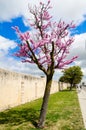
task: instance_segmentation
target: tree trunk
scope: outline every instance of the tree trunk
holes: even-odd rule
[[[72,89],[72,83],[70,86],[70,92]]]
[[[50,95],[50,91],[52,83],[52,79],[53,75],[47,75],[46,79],[47,77],[46,81],[45,94],[44,92],[43,102],[41,108],[39,120],[38,124],[38,128],[43,128],[45,123],[46,115],[48,104],[49,97]]]

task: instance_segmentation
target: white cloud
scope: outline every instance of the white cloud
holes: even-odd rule
[[[77,35],[76,34],[74,38],[75,40],[73,44],[72,43],[71,51],[71,55],[78,55],[78,61],[82,60],[86,60],[85,56],[86,58],[86,33],[82,33],[84,34]]]
[[[52,7],[53,7],[51,12],[55,19],[58,20],[61,18],[64,20],[68,21],[73,20],[76,22],[79,22],[83,21],[84,18],[83,15],[86,14],[86,0],[75,0],[77,1],[73,0],[51,0],[51,3]],[[28,6],[28,4],[32,4],[31,5],[37,4],[37,6],[40,0],[5,0],[0,0],[0,21],[10,20],[10,19],[20,15],[22,15],[26,17],[29,17]],[[48,2],[45,0],[41,0],[41,1]]]
[[[16,43],[15,42],[5,38],[2,36],[0,36],[0,49],[4,50],[5,51],[9,51],[7,50],[12,49],[16,47]]]
[[[76,35],[75,36],[75,40],[73,44],[72,45],[71,51],[69,52],[71,52],[70,55],[70,56],[74,56],[77,55],[78,57],[76,61],[75,60],[75,64],[80,66],[85,76],[86,76],[86,33],[82,33],[84,34]]]
[[[53,8],[54,6],[53,12],[55,16],[56,17],[64,19],[67,21],[68,20],[69,21],[74,20],[76,22],[81,22],[83,19],[83,15],[86,14],[86,1],[84,0],[85,1],[79,0],[64,0],[64,3],[63,0],[57,0],[59,1],[55,0],[54,1],[52,0]]]
[[[3,21],[7,20],[8,21],[12,18],[16,17],[20,15],[26,15],[26,13],[28,9],[28,5],[26,4],[28,4],[28,0],[0,0],[0,21]]]
[[[4,57],[3,55],[1,59],[0,57],[0,68],[1,68],[13,71],[17,72],[24,73],[31,75],[42,76],[43,74],[43,72],[38,69],[37,66],[27,63],[22,63],[21,61],[17,61],[14,57],[6,57],[4,54]]]
[[[1,59],[8,54],[10,48],[11,49],[12,49],[16,47],[16,43],[15,42],[5,38],[1,36],[0,37],[0,57]]]

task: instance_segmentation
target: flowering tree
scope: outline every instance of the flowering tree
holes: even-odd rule
[[[18,36],[20,39],[22,43],[17,45],[19,46],[19,48],[18,53],[17,51],[15,55],[21,58],[23,62],[34,63],[38,66],[38,68],[44,72],[46,76],[46,85],[44,94],[43,101],[41,108],[39,120],[38,125],[39,129],[40,128],[44,127],[45,117],[46,119],[46,114],[48,103],[52,81],[55,69],[61,69],[72,62],[78,57],[76,56],[74,57],[69,60],[66,58],[69,53],[69,49],[74,40],[69,34],[69,29],[76,27],[72,24],[74,23],[67,24],[63,21],[61,19],[58,23],[52,21],[52,18],[49,13],[50,5],[50,1],[49,1],[45,4],[41,2],[40,1],[39,6],[34,6],[34,8],[30,8],[29,6],[29,10],[32,15],[32,19],[29,19],[30,23],[31,26],[34,31],[34,35],[31,34],[32,29],[24,33],[21,32],[17,26],[13,27],[16,31]]]

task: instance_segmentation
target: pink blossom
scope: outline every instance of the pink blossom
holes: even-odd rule
[[[18,33],[20,33],[19,28],[18,26],[15,26],[11,28],[13,29]]]
[[[50,0],[48,0],[48,4],[50,4]]]
[[[21,40],[21,41],[25,41],[29,39],[30,38],[29,33],[28,31],[24,33],[21,32],[17,26],[13,27],[12,27],[15,31],[16,29],[17,34]]]
[[[59,64],[58,68],[62,68],[66,65],[70,64],[71,63],[77,58],[78,58],[78,56],[74,56],[71,60],[64,61],[64,62]]]
[[[34,62],[30,60],[24,60],[26,59],[22,60],[23,63],[27,62],[31,63],[35,63]]]
[[[41,5],[44,3],[40,2],[40,6]]]
[[[19,45],[19,49],[17,53],[15,55],[19,57],[24,59],[23,62],[35,63],[38,65],[44,67],[46,71],[48,70],[48,66],[52,66],[53,61],[54,62],[53,67],[54,69],[63,68],[67,65],[73,62],[73,61],[78,57],[76,56],[68,60],[65,58],[68,56],[69,52],[70,46],[74,41],[74,39],[70,36],[69,35],[69,31],[70,29],[75,27],[75,26],[72,21],[70,24],[66,23],[65,22],[61,20],[58,22],[52,22],[51,18],[52,18],[49,12],[50,6],[50,0],[48,0],[47,4],[45,4],[41,2],[40,2],[39,6],[41,7],[36,8],[36,7],[30,10],[30,12],[33,16],[33,20],[32,21],[30,19],[28,20],[32,22],[30,24],[34,30],[34,31],[33,35],[30,35],[29,31],[22,33],[17,26],[13,27],[12,27],[16,32],[22,43],[22,45]],[[53,49],[54,47],[54,51]]]

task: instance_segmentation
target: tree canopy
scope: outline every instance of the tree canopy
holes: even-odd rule
[[[71,87],[75,85],[80,83],[82,79],[83,76],[83,72],[82,72],[80,67],[78,66],[72,66],[74,67],[70,67],[68,68],[63,70],[62,73],[63,71],[63,76],[60,77],[59,81],[69,83],[71,84]]]

